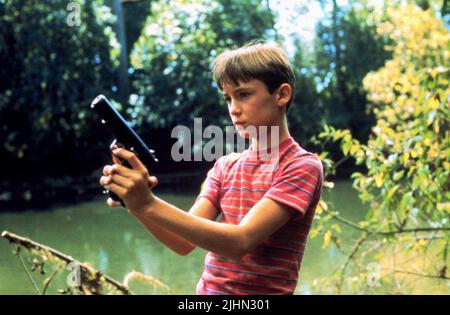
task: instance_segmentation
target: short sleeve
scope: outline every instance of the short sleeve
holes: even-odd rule
[[[319,200],[320,196],[323,174],[322,165],[319,159],[314,157],[308,157],[301,159],[297,159],[289,163],[279,171],[274,180],[273,184],[264,196],[293,208],[299,214],[294,218],[297,220],[303,217],[308,209],[316,206]]]
[[[222,162],[220,158],[208,172],[206,179],[202,185],[202,189],[199,195],[196,200],[196,201],[203,197],[211,201],[216,207],[218,210],[220,207],[220,196],[222,172]]]

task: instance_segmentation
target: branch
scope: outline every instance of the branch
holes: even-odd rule
[[[359,249],[360,247],[367,238],[369,235],[366,233],[364,233],[356,242],[354,247],[353,248],[352,252],[351,252],[343,266],[340,278],[337,289],[338,289],[338,294],[341,294],[342,286],[344,280],[344,276],[347,268],[350,262],[353,258],[356,253]]]
[[[329,214],[335,219],[355,229],[365,232],[369,234],[373,234],[374,232],[371,231],[364,228],[362,228],[356,223],[346,219],[343,217],[333,213],[328,210],[325,210],[323,211]]]
[[[347,155],[347,156],[343,158],[337,162],[332,166],[334,169],[338,169],[336,168],[342,164],[342,163],[346,161],[352,157],[351,155]]]
[[[421,227],[417,228],[403,229],[398,230],[382,232],[373,232],[374,234],[387,235],[406,233],[426,232],[431,232],[436,231],[434,232],[441,231],[450,231],[450,227],[440,227],[436,228],[428,227]]]
[[[418,240],[427,240],[444,239],[445,237],[445,236],[441,234],[434,234],[430,235],[424,234],[423,235],[419,235],[415,236],[415,239]]]
[[[446,276],[446,267],[448,251],[449,244],[450,238],[449,239],[448,237],[445,245],[445,249],[443,255],[443,260],[444,266],[441,271],[441,276]]]
[[[24,263],[23,259],[20,254],[20,252],[17,253],[22,266],[26,273],[34,288],[37,294],[41,295],[42,294],[32,276],[26,267],[25,263]]]
[[[389,235],[405,233],[427,232],[450,231],[450,227],[439,227],[435,228],[431,227],[422,227],[406,229],[401,229],[390,231],[374,231],[360,227],[357,223],[344,218],[343,217],[333,213],[328,210],[323,211],[329,214],[335,219],[355,229],[365,232],[371,236],[378,235]]]
[[[42,293],[42,295],[45,295],[46,292],[50,285],[50,284],[58,272],[58,270],[55,270],[51,276],[45,281],[45,283]]]
[[[122,4],[129,3],[134,3],[143,1],[141,0],[122,0],[122,2],[121,0]]]
[[[400,270],[393,270],[393,272],[398,273],[402,273],[407,274],[424,277],[436,279],[445,280],[450,280],[450,277],[449,277],[442,275],[433,275],[417,273],[408,271]]]
[[[125,294],[132,294],[132,292],[128,290],[129,289],[119,282],[105,275],[101,272],[91,267],[86,267],[85,265],[69,256],[58,251],[52,248],[38,243],[31,240],[6,231],[2,231],[1,237],[5,238],[11,243],[17,244],[24,247],[28,249],[33,249],[41,251],[45,251],[50,253],[54,256],[68,264],[73,263],[81,267],[80,268],[89,273],[94,272],[94,273],[102,276],[105,280],[107,282],[116,288],[120,291]]]

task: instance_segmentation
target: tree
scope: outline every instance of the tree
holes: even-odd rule
[[[326,13],[326,18],[317,25],[317,39],[315,44],[316,64],[318,74],[320,95],[329,114],[327,118],[328,123],[337,128],[348,128],[357,139],[366,143],[370,130],[374,123],[374,117],[366,107],[367,102],[366,95],[362,85],[362,80],[367,73],[380,67],[390,54],[384,50],[385,40],[376,37],[376,27],[374,19],[375,9],[364,3],[351,3],[347,6],[338,6],[335,0],[331,3],[331,10]]]
[[[320,131],[327,118],[327,110],[322,99],[321,99],[315,79],[314,68],[314,61],[305,49],[303,44],[299,38],[293,42],[296,49],[292,63],[294,72],[296,79],[294,100],[288,113],[288,119],[291,133],[300,144],[305,147],[313,144],[313,139]]]
[[[198,0],[189,2],[178,0],[168,4],[164,1],[154,2],[142,35],[138,40],[131,57],[131,62],[136,71],[133,86],[136,94],[129,113],[139,124],[143,119],[151,127],[170,127],[180,124],[192,126],[194,117],[202,117],[204,126],[211,123],[218,125],[230,124],[225,108],[220,107],[221,102],[210,74],[210,62],[222,50],[232,45],[240,45],[252,40],[266,37],[266,32],[273,27],[273,16],[262,0],[230,1],[212,1]]]
[[[44,188],[45,176],[87,173],[98,167],[90,163],[103,147],[92,134],[102,132],[102,126],[95,121],[96,117],[89,114],[89,106],[94,97],[101,93],[110,94],[114,79],[113,73],[117,58],[116,42],[112,30],[113,17],[107,7],[103,6],[102,1],[77,1],[80,7],[74,11],[68,5],[67,1],[48,1],[36,3],[20,0],[0,2],[0,96],[0,124],[2,128],[0,135],[0,154],[2,161],[8,165],[2,172],[2,178],[16,181],[20,184],[31,181],[33,189]],[[80,25],[72,24],[69,20],[73,14],[79,14]],[[21,195],[25,189],[16,187]],[[30,198],[36,196],[32,192]]]
[[[344,253],[346,260],[339,270],[334,274],[338,292],[345,290],[353,292],[379,292],[380,288],[389,292],[407,293],[418,292],[419,286],[428,287],[431,293],[448,289],[445,283],[450,279],[447,273],[449,261],[448,254],[450,239],[450,133],[449,81],[450,75],[448,50],[450,35],[442,20],[437,18],[432,10],[423,11],[414,4],[388,8],[386,19],[380,19],[377,29],[379,35],[390,38],[394,43],[386,48],[392,52],[392,58],[380,69],[367,75],[363,81],[377,122],[372,131],[366,146],[352,136],[349,130],[337,130],[328,127],[321,135],[323,139],[340,142],[343,154],[356,158],[357,164],[364,164],[367,168],[367,174],[357,173],[352,174],[354,188],[358,191],[360,197],[369,207],[365,220],[357,223],[342,217],[323,201],[319,208],[319,222],[313,234],[317,234],[322,228],[326,230],[324,241],[326,246],[333,243]],[[347,250],[343,245],[343,241],[339,236],[340,227],[335,222],[351,226],[360,235]],[[370,272],[366,267],[371,261],[377,265],[381,282],[379,286],[369,286]]]

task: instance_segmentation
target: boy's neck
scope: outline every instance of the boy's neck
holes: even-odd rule
[[[267,140],[265,139],[260,141],[258,138],[252,138],[251,147],[249,148],[253,151],[258,151],[265,150],[268,148],[272,148],[279,145],[280,144],[284,141],[290,138],[290,134],[288,129],[287,124],[286,118],[284,118],[282,122],[278,125],[278,137],[275,135],[274,141],[276,142],[272,143],[272,130],[271,126],[267,126]]]

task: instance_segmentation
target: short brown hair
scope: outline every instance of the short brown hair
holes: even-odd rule
[[[294,93],[295,76],[288,58],[286,54],[280,46],[274,43],[269,43],[253,42],[236,49],[225,51],[215,58],[212,64],[212,71],[213,77],[216,83],[222,91],[224,84],[231,84],[238,85],[239,81],[247,82],[253,79],[257,79],[264,82],[271,94],[283,83],[289,83],[292,89],[292,95],[286,107],[286,112],[291,105]]]

